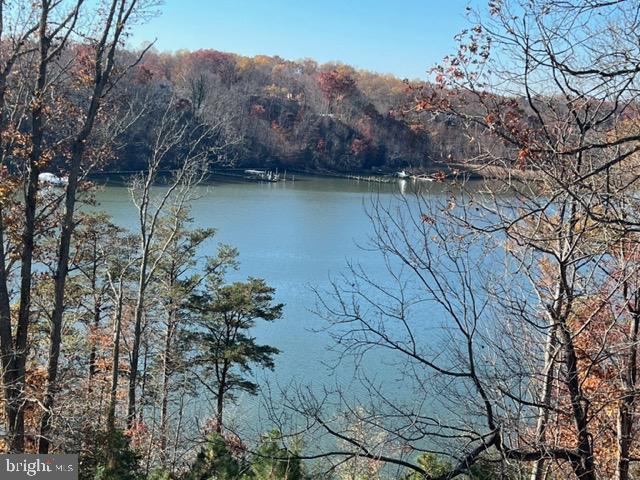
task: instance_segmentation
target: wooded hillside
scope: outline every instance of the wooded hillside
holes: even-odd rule
[[[466,140],[452,119],[416,116],[414,99],[416,86],[392,76],[357,70],[342,64],[318,65],[314,60],[288,61],[279,57],[257,56],[252,58],[211,50],[170,54],[149,52],[122,89],[155,91],[152,102],[165,103],[168,95],[205,124],[217,127],[216,145],[226,145],[220,160],[240,167],[253,166],[274,166],[309,170],[354,171],[429,166],[435,161],[464,157]],[[143,118],[126,136],[118,157],[108,168],[119,170],[135,170],[140,167],[139,146],[145,144],[146,123]]]

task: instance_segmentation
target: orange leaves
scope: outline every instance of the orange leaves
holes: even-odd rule
[[[422,124],[415,122],[413,122],[409,124],[409,128],[414,134],[418,134],[426,131],[426,127]]]
[[[2,165],[0,168],[0,206],[5,206],[19,187],[20,183],[18,178],[10,175],[6,166]]]
[[[524,148],[519,151],[518,156],[518,160],[517,164],[519,169],[521,170],[525,170],[526,165],[526,161],[529,156],[529,150],[525,148]]]
[[[101,349],[108,350],[112,347],[112,337],[109,331],[100,331],[96,332],[92,327],[92,331],[89,335],[89,340],[90,344],[95,346]]]
[[[602,478],[614,478],[618,443],[617,422],[622,403],[627,393],[623,382],[625,365],[630,345],[627,330],[630,320],[627,313],[623,310],[616,312],[615,304],[625,301],[621,297],[603,287],[602,293],[576,302],[572,316],[564,326],[569,332],[577,359],[577,366],[580,389],[580,400],[586,412],[589,432],[593,442],[594,455],[598,463],[598,470]],[[577,433],[565,363],[561,349],[558,355],[557,373],[554,380],[553,395],[553,402],[556,413],[546,432],[546,442],[560,448],[577,448]],[[635,431],[630,449],[633,457],[640,452]]]
[[[74,60],[73,63],[72,76],[73,86],[77,89],[84,89],[93,85],[95,81],[95,59],[96,53],[94,45],[86,44],[78,44],[73,47]]]
[[[435,172],[432,176],[434,180],[438,182],[443,182],[446,180],[447,176],[447,174],[443,171],[442,170]]]
[[[106,372],[111,370],[111,363],[110,359],[104,358],[99,358],[98,360],[97,358],[95,365],[98,371],[102,372]]]
[[[420,112],[426,110],[428,110],[431,104],[427,100],[421,99],[423,100],[418,101],[415,108],[416,112]]]
[[[131,445],[134,449],[137,448],[142,448],[145,444],[150,432],[148,428],[144,422],[140,421],[133,424],[131,428],[125,430],[124,435],[131,439]]]

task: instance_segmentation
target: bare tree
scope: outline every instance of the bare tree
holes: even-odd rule
[[[206,176],[211,159],[211,153],[207,141],[212,132],[211,128],[200,123],[187,121],[188,113],[177,99],[171,97],[157,120],[155,128],[152,134],[153,139],[149,154],[146,172],[138,175],[133,181],[130,188],[133,201],[138,211],[140,251],[140,257],[137,293],[134,314],[134,328],[132,344],[130,351],[131,371],[129,381],[128,414],[127,423],[130,428],[135,421],[136,407],[136,396],[141,342],[144,328],[143,321],[147,288],[179,231],[181,222],[181,215],[195,195],[195,189]],[[161,181],[162,169],[172,165],[178,166],[170,175],[167,186],[161,189],[156,187],[156,183]],[[161,238],[157,235],[161,220],[170,212],[175,220]]]
[[[362,366],[374,361],[373,351],[399,366],[405,401],[366,375],[362,380],[373,405],[363,411],[341,388],[331,396],[303,390],[288,395],[287,408],[310,420],[304,427],[318,435],[338,438],[350,448],[332,452],[320,451],[315,456],[337,458],[365,457],[411,469],[426,478],[454,478],[468,473],[483,460],[499,460],[501,470],[528,471],[531,478],[628,479],[635,446],[637,395],[637,342],[636,293],[638,225],[637,209],[638,83],[637,2],[494,1],[459,38],[460,50],[435,69],[435,83],[417,92],[416,111],[450,116],[468,128],[469,141],[478,145],[479,157],[468,160],[486,171],[498,167],[502,177],[479,187],[462,176],[435,196],[423,191],[388,205],[376,198],[369,209],[375,232],[372,247],[382,255],[388,268],[387,279],[379,279],[353,264],[344,282],[336,282],[330,296],[321,294],[321,314],[330,320],[338,347]],[[330,414],[333,406],[351,417],[389,434],[381,445],[352,436],[346,424]],[[414,458],[424,452],[450,457],[450,469],[436,475]]]

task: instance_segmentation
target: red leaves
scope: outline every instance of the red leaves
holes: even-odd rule
[[[436,220],[432,217],[426,214],[422,213],[420,217],[422,223],[430,225],[434,225],[436,224]]]
[[[356,156],[361,154],[365,152],[368,148],[368,142],[362,139],[355,139],[352,141],[351,148],[351,153]]]
[[[139,84],[145,85],[149,83],[153,79],[154,75],[152,70],[148,66],[143,64],[143,65],[138,66],[134,75],[134,81]]]
[[[272,120],[271,125],[271,129],[279,133],[283,131],[283,127],[281,126],[277,120]]]
[[[253,104],[251,108],[251,114],[256,116],[260,116],[264,114],[266,111],[265,107],[259,104]]]
[[[229,54],[210,49],[201,49],[190,54],[190,60],[197,66],[206,70],[211,70],[218,73],[220,70],[225,68],[229,64],[233,64],[233,57]]]
[[[323,72],[318,75],[318,83],[319,87],[328,99],[331,100],[341,97],[343,98],[355,90],[355,80],[347,74],[340,72],[337,70],[331,70],[333,71]]]

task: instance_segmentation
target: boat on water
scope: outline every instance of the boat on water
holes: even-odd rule
[[[397,177],[400,179],[406,179],[410,178],[411,175],[406,172],[403,170],[396,173],[396,177]]]
[[[68,183],[68,177],[60,177],[52,173],[48,172],[44,172],[39,174],[38,179],[39,184],[47,185],[57,187],[65,187]]]
[[[422,181],[432,182],[435,181],[431,176],[427,175],[418,175],[413,177],[415,180]]]
[[[247,179],[254,180],[272,182],[278,182],[280,179],[280,175],[276,172],[261,170],[252,169],[248,169],[244,171]]]

